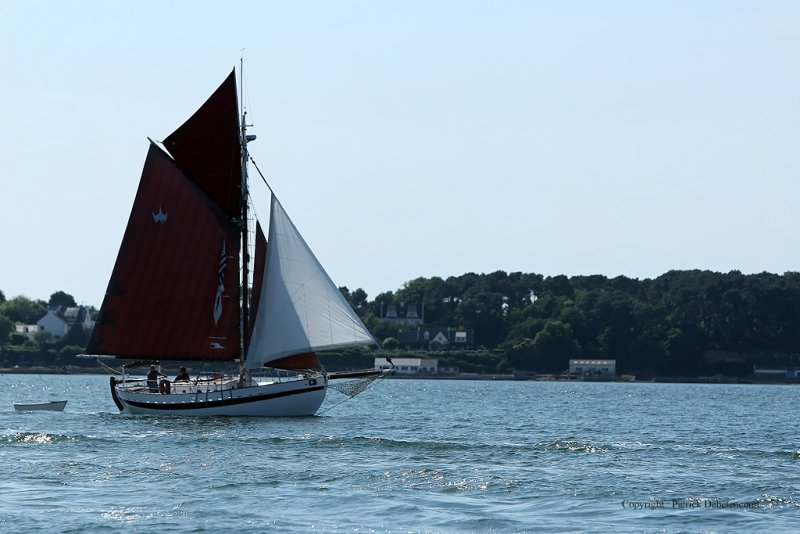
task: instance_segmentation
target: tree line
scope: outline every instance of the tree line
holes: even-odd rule
[[[51,295],[48,301],[35,300],[25,296],[17,296],[8,300],[0,290],[0,367],[10,367],[18,364],[23,367],[60,365],[83,366],[96,366],[91,360],[80,360],[74,357],[83,351],[88,340],[87,333],[78,326],[74,326],[63,336],[57,339],[49,331],[37,331],[30,338],[27,334],[15,332],[15,324],[33,325],[47,313],[49,309],[72,307],[78,306],[73,297],[63,291],[57,291]]]
[[[560,373],[567,369],[569,358],[616,359],[618,373],[658,376],[691,376],[720,374],[739,376],[751,374],[754,366],[800,366],[800,273],[789,272],[782,275],[767,273],[745,275],[738,271],[723,273],[700,270],[672,271],[653,279],[637,279],[621,276],[610,278],[600,275],[566,277],[502,271],[486,274],[469,273],[452,278],[422,277],[406,283],[400,290],[380,294],[370,302],[362,290],[341,290],[379,339],[397,335],[397,327],[380,318],[380,302],[412,302],[425,304],[425,324],[457,327],[474,330],[476,343],[497,360],[497,371],[528,370],[543,373]]]
[[[468,370],[490,372],[532,371],[543,373],[560,373],[567,369],[569,358],[616,359],[618,373],[655,376],[748,375],[755,366],[800,366],[800,272],[747,274],[736,271],[721,273],[702,270],[675,270],[652,279],[638,279],[621,276],[544,276],[540,274],[498,271],[486,274],[469,273],[446,278],[422,277],[406,282],[401,289],[382,293],[370,300],[364,289],[339,289],[378,340],[397,338],[398,325],[381,317],[381,304],[402,302],[424,304],[425,325],[473,330],[476,349],[468,354],[441,353],[437,356]],[[74,306],[74,298],[58,290],[47,303],[18,296],[7,301],[0,291],[0,347],[7,355],[10,347],[32,343],[13,333],[13,322],[34,323],[53,305]],[[56,354],[67,346],[74,350],[79,341],[77,332],[57,345],[44,333],[31,344]]]

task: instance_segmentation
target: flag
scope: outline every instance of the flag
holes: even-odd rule
[[[222,249],[219,261],[218,272],[218,282],[214,307],[213,314],[215,325],[217,324],[222,314],[222,295],[225,289],[224,282],[224,276],[228,261],[225,242],[223,241]]]

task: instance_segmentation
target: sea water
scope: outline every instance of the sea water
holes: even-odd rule
[[[800,386],[775,385],[381,380],[352,400],[330,391],[319,416],[287,419],[121,416],[110,398],[107,376],[0,375],[0,532],[100,532],[104,531],[179,532],[409,532],[718,531],[797,530],[800,526],[800,449],[797,424]],[[38,401],[68,399],[65,412],[14,412],[12,401]]]

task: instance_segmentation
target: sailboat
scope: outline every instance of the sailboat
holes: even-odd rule
[[[266,236],[249,209],[248,165],[254,163],[247,149],[256,136],[247,133],[246,112],[238,102],[235,68],[199,109],[160,144],[151,140],[132,210],[96,323],[85,353],[101,362],[107,358],[129,360],[110,380],[111,397],[123,414],[215,416],[308,416],[318,412],[332,378],[347,377],[368,382],[382,375],[373,369],[338,374],[326,372],[317,355],[317,351],[376,344],[373,337],[335,285],[296,228],[266,180],[270,192],[269,227]],[[141,367],[160,373],[162,363],[229,366],[227,371],[170,381],[153,375],[147,380],[134,373]],[[357,386],[348,391],[357,392],[365,386]]]

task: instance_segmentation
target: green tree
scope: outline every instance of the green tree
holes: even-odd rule
[[[486,285],[480,284],[470,288],[464,293],[463,300],[459,303],[455,317],[456,325],[475,330],[475,344],[487,347],[497,347],[507,336],[503,305],[503,296],[496,292],[492,292]]]
[[[48,312],[43,302],[39,301],[34,301],[24,296],[17,296],[0,304],[0,314],[3,314],[13,322],[20,322],[26,324],[34,324]]]
[[[0,347],[4,346],[14,328],[14,325],[10,319],[3,315],[0,315]]]
[[[556,373],[569,369],[569,359],[574,358],[579,355],[580,347],[569,325],[558,321],[549,321],[534,339],[532,347],[538,368],[547,372]]]
[[[377,295],[370,308],[370,310],[376,318],[380,318],[382,315],[382,311],[384,307],[390,303],[395,302],[394,294],[391,290],[387,292],[384,292]]]
[[[66,345],[82,346],[85,347],[88,342],[88,337],[84,331],[81,325],[77,324],[72,325],[62,341],[61,342]]]
[[[569,325],[557,320],[552,320],[547,322],[542,330],[538,332],[533,339],[527,338],[518,343],[508,351],[508,363],[518,370],[522,370],[552,373],[559,373],[567,369],[569,364],[569,359],[579,356],[580,352],[580,347]]]
[[[367,310],[367,294],[361,287],[351,292],[347,286],[343,286],[338,288],[340,292],[351,306],[357,313],[361,317]]]
[[[60,307],[76,307],[77,305],[73,296],[68,294],[63,291],[57,291],[51,295],[48,304],[48,309],[54,309]]]
[[[510,366],[517,370],[532,371],[537,371],[535,357],[536,352],[533,347],[533,339],[529,338],[523,338],[518,340],[514,345],[507,349],[507,359]]]
[[[40,350],[44,350],[53,342],[54,338],[53,334],[47,331],[40,330],[34,334],[34,340],[37,346]]]
[[[455,308],[447,298],[448,294],[447,285],[444,280],[438,277],[427,278],[420,277],[405,283],[394,295],[395,301],[400,302],[421,304],[423,308],[421,311],[427,324],[440,325],[452,325],[452,312]]]
[[[405,302],[425,302],[428,294],[432,285],[434,285],[434,280],[442,280],[439,278],[433,278],[429,279],[424,277],[419,277],[415,279],[404,283],[402,288],[395,293],[395,297],[398,301]]]
[[[539,317],[529,317],[520,321],[514,322],[506,339],[503,344],[504,347],[511,348],[524,342],[524,340],[533,340],[538,333],[542,330],[547,320]]]
[[[659,369],[667,375],[678,376],[690,376],[696,374],[701,370],[699,353],[703,347],[699,344],[696,336],[688,335],[679,328],[673,327],[667,332],[664,347],[666,359],[663,366]]]
[[[555,295],[573,298],[574,296],[574,290],[569,278],[564,275],[557,275],[559,276],[549,277],[543,280],[543,290],[551,292]]]

